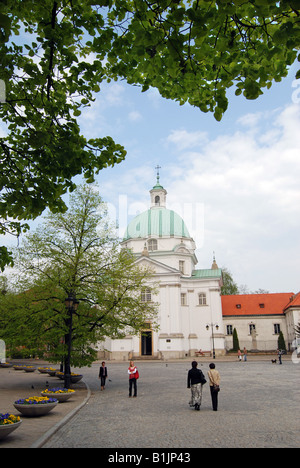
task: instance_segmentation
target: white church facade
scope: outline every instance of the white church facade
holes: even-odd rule
[[[155,296],[150,289],[142,292],[142,300],[158,304],[158,332],[150,321],[139,336],[129,335],[122,339],[107,339],[99,347],[98,358],[122,360],[150,358],[155,359],[176,359],[206,355],[213,357],[223,355],[232,348],[233,342],[232,338],[234,327],[237,331],[241,349],[245,346],[248,351],[277,351],[279,332],[283,333],[287,349],[292,351],[295,340],[295,326],[300,323],[300,293],[257,294],[226,296],[221,296],[222,273],[214,258],[210,269],[197,269],[196,246],[183,219],[174,211],[168,209],[166,204],[167,192],[160,184],[158,175],[156,184],[150,192],[150,208],[134,218],[127,227],[121,246],[132,251],[136,258],[136,263],[142,266],[150,267],[153,272],[153,283],[157,286]]]
[[[156,185],[150,190],[151,204],[149,209],[135,217],[128,225],[121,246],[131,250],[136,257],[136,263],[141,265],[150,267],[154,273],[153,282],[158,286],[156,295],[152,298],[150,290],[143,292],[142,300],[156,302],[159,308],[157,322],[159,326],[159,331],[153,331],[151,321],[140,336],[128,336],[123,339],[107,339],[102,348],[102,356],[108,359],[123,359],[149,357],[161,359],[180,358],[194,355],[201,350],[209,355],[214,351],[216,356],[225,354],[225,339],[223,325],[221,299],[222,272],[214,261],[210,269],[196,269],[197,259],[195,255],[196,246],[194,241],[191,237],[183,219],[175,211],[167,209],[166,202],[167,191],[160,185],[158,177]]]

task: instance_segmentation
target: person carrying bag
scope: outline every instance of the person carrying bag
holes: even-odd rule
[[[202,388],[206,381],[205,377],[201,370],[197,368],[198,363],[194,360],[192,363],[192,369],[189,370],[187,380],[187,388],[191,388],[191,399],[189,403],[190,406],[195,408],[195,410],[200,411],[201,404],[202,400]]]

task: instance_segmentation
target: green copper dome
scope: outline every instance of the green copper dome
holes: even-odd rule
[[[172,210],[167,209],[163,207],[155,207],[144,212],[135,217],[129,224],[124,235],[124,241],[129,239],[144,238],[150,236],[165,237],[182,237],[191,238],[183,220],[179,215]]]

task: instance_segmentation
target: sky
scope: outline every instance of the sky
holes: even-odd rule
[[[175,102],[162,99],[156,90],[152,89],[145,93],[123,81],[103,85],[93,106],[84,110],[79,120],[82,132],[88,138],[110,135],[128,151],[125,161],[113,167],[103,170],[96,178],[102,197],[109,205],[111,217],[118,219],[120,239],[124,234],[127,224],[135,215],[148,209],[150,205],[149,191],[156,183],[156,166],[160,165],[160,182],[167,191],[167,207],[174,210],[183,217],[190,233],[196,242],[198,263],[197,268],[210,268],[215,254],[218,266],[227,268],[238,285],[244,285],[250,293],[262,289],[272,292],[298,292],[300,288],[300,182],[300,80],[295,80],[296,65],[283,81],[275,84],[255,101],[248,101],[242,96],[236,97],[233,90],[229,92],[229,107],[221,122],[216,122],[212,114],[205,114],[187,104],[182,106]],[[7,239],[3,244],[11,245],[11,240]],[[82,182],[79,176],[75,181]]]
[[[236,97],[231,91],[229,107],[221,122],[216,122],[212,114],[205,114],[187,104],[183,106],[161,98],[156,90],[152,89],[145,93],[120,81],[103,87],[93,107],[84,111],[81,120],[82,131],[88,137],[110,135],[127,149],[127,156],[124,162],[112,168],[105,169],[96,177],[103,199],[110,204],[111,217],[119,220],[119,234],[121,239],[128,223],[135,215],[148,209],[150,205],[149,191],[156,183],[156,165],[160,166],[160,182],[167,191],[167,207],[174,210],[182,216],[197,246],[198,268],[210,268],[215,254],[218,266],[227,268],[238,285],[251,292],[263,289],[272,292],[298,292],[300,288],[300,182],[300,80],[295,80],[296,65],[283,81],[275,84],[255,101],[248,101],[242,96]]]

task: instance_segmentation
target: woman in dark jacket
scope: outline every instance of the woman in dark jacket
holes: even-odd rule
[[[200,410],[202,399],[202,386],[207,382],[202,371],[197,368],[198,363],[194,360],[192,363],[192,369],[189,370],[188,374],[187,383],[187,387],[191,389],[191,402],[190,400],[189,405],[195,407],[195,410]]]
[[[107,367],[105,366],[105,362],[103,361],[99,371],[99,378],[101,381],[101,391],[105,389],[105,387],[106,379],[108,375],[107,371]]]

